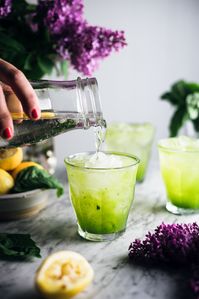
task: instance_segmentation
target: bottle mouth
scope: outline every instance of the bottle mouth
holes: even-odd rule
[[[89,127],[91,125],[98,126],[102,126],[102,127],[106,126],[105,122],[103,118],[101,106],[98,89],[98,86],[96,78],[87,78],[85,79],[77,78],[76,83],[77,96],[78,102],[79,110],[82,114],[82,118],[84,119],[84,124],[85,128]]]

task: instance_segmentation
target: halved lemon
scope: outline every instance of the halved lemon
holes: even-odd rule
[[[10,148],[12,149],[0,150],[0,168],[4,169],[9,171],[15,169],[21,162],[23,158],[23,152],[21,148]]]
[[[17,175],[24,169],[32,166],[38,167],[39,169],[43,169],[42,165],[39,164],[35,162],[31,161],[27,161],[22,162],[13,170],[11,174],[14,179],[16,179]]]
[[[41,265],[38,270],[36,274],[36,286],[40,293],[47,298],[65,299],[70,298],[74,296],[85,289],[91,282],[93,278],[94,274],[92,268],[86,259],[81,255],[75,252],[71,251],[60,251],[49,256]]]
[[[6,171],[2,169],[0,169],[0,195],[7,194],[14,186],[14,180],[12,176]]]

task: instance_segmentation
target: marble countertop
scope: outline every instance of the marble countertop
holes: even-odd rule
[[[66,191],[62,199],[56,199],[55,194],[50,192],[49,202],[46,208],[36,216],[32,218],[4,223],[0,223],[0,232],[25,233],[30,233],[41,249],[42,260],[51,253],[61,250],[72,250],[80,253],[87,258],[92,265],[95,273],[93,284],[86,291],[75,297],[77,299],[111,299],[120,298],[125,299],[129,298],[140,299],[184,299],[192,298],[185,279],[186,275],[182,270],[176,269],[152,268],[148,266],[133,265],[129,263],[128,256],[128,245],[136,238],[143,238],[148,231],[153,229],[162,222],[169,223],[180,222],[178,223],[198,221],[198,215],[184,216],[176,216],[169,213],[165,210],[164,191],[158,168],[154,166],[151,169],[143,183],[136,185],[135,199],[129,217],[127,230],[122,236],[115,240],[110,242],[92,242],[81,239],[77,234],[75,218],[68,196],[68,189],[65,182]],[[40,258],[31,261],[21,262],[16,262],[0,261],[0,298],[5,299],[39,299],[40,297],[36,291],[34,285],[34,277],[36,270],[41,262]],[[60,169],[57,175],[61,180],[65,181],[66,174],[64,169]]]

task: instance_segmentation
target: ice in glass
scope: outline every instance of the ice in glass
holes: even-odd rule
[[[125,231],[128,215],[134,196],[134,190],[139,159],[137,157],[125,154],[115,154],[100,152],[98,153],[84,153],[68,156],[65,161],[68,177],[70,195],[73,207],[75,211],[78,223],[78,231],[81,236],[87,239],[97,241],[113,239]]]

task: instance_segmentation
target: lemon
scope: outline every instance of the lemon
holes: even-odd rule
[[[16,179],[16,178],[19,173],[20,172],[24,169],[32,166],[38,167],[39,169],[43,169],[43,167],[39,164],[35,162],[31,161],[26,161],[28,162],[22,162],[13,170],[11,174],[14,179]]]
[[[44,119],[53,119],[55,117],[55,113],[53,112],[41,112],[41,118]]]
[[[94,276],[93,271],[90,265],[84,257],[77,253],[72,251],[60,251],[49,256],[41,265],[38,270],[36,274],[36,286],[39,291],[47,298],[65,299],[74,296],[85,289],[91,282]]]
[[[21,162],[23,158],[23,152],[21,148],[10,148],[12,149],[0,150],[0,168],[6,170],[10,171],[11,170],[15,169]]]
[[[0,169],[0,195],[7,194],[14,186],[14,180],[12,176],[6,171],[2,169]]]

